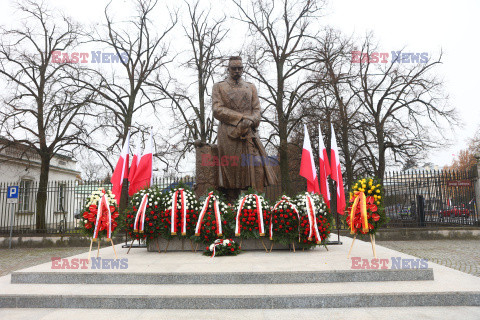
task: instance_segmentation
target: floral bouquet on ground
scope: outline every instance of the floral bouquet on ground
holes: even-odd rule
[[[233,220],[233,209],[221,200],[221,195],[213,191],[207,195],[202,204],[200,212],[198,214],[198,219],[196,220],[195,233],[193,239],[197,242],[205,244],[211,243],[216,239],[220,238],[231,237],[233,232],[228,222]]]
[[[299,213],[295,205],[290,198],[284,195],[279,202],[276,203],[271,212],[269,220],[269,232],[270,240],[286,245],[298,240],[299,232],[299,222],[300,218]]]
[[[194,194],[188,186],[180,185],[166,192],[164,199],[164,206],[165,210],[162,212],[161,219],[162,238],[169,240],[175,237],[190,239],[195,233],[196,224],[200,210],[200,204]]]
[[[161,230],[161,215],[163,208],[163,196],[161,190],[156,185],[150,188],[141,190],[134,194],[126,210],[126,227],[128,234],[131,239],[142,239],[146,238],[148,242],[159,237]]]
[[[296,206],[300,214],[299,239],[301,248],[309,249],[317,245],[321,245],[325,246],[332,228],[333,218],[321,195],[305,192],[296,196],[295,199]]]
[[[238,200],[236,205],[235,228],[235,236],[244,239],[258,239],[266,234],[268,229],[267,228],[270,215],[270,207],[264,198],[260,195],[256,194],[254,190],[250,188],[244,196]]]
[[[115,197],[110,190],[106,190],[102,188],[99,188],[95,191],[87,198],[82,220],[81,222],[83,233],[90,237],[97,238],[108,237],[109,225],[109,213],[110,215],[111,227],[110,232],[113,233],[117,226],[117,222],[115,220],[119,215]],[[97,229],[97,235],[94,237],[94,234]],[[101,216],[96,215],[100,212]],[[105,200],[101,200],[105,197]]]
[[[205,250],[204,255],[211,256],[211,257],[220,256],[234,256],[238,255],[241,251],[241,246],[231,239],[217,239],[211,245],[206,247],[206,252]]]
[[[359,179],[352,187],[353,192],[350,193],[350,205],[347,212],[346,221],[351,234],[369,234],[374,235],[377,229],[387,221],[383,206],[383,187],[377,178],[365,178],[363,179]]]

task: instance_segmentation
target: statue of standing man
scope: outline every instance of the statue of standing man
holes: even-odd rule
[[[264,186],[277,184],[277,179],[272,169],[272,162],[268,158],[258,134],[258,129],[261,118],[261,109],[256,87],[251,83],[242,80],[243,66],[241,57],[235,56],[229,59],[228,69],[229,77],[225,80],[214,84],[212,93],[213,115],[220,122],[217,134],[218,151],[220,161],[219,186],[225,193],[229,199],[236,199],[242,191],[252,187],[259,192],[264,192]]]

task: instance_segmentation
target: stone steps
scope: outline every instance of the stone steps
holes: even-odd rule
[[[305,283],[360,282],[399,281],[417,281],[434,280],[433,269],[405,269],[353,270],[317,271],[273,272],[224,272],[180,273],[162,273],[100,272],[14,272],[11,276],[11,284],[18,284],[118,284],[243,284],[282,284]]]
[[[184,310],[205,309],[232,310],[289,310],[328,308],[355,308],[437,306],[480,306],[480,278],[476,277],[432,263],[428,264],[429,269],[352,269],[352,261],[346,258],[350,244],[349,239],[343,238],[344,246],[332,246],[329,252],[322,248],[298,253],[280,251],[269,253],[250,251],[235,257],[211,258],[188,252],[152,253],[140,248],[126,256],[126,249],[117,247],[117,252],[121,258],[128,258],[128,270],[86,270],[52,269],[52,262],[19,271],[4,277],[0,277],[0,308],[110,309],[163,309]],[[355,244],[354,255],[363,259],[371,259],[371,244],[357,240]],[[395,251],[377,246],[377,257],[390,260],[394,257],[413,258]],[[111,248],[101,249],[101,258],[110,259],[114,256]],[[86,258],[85,253],[75,258]]]
[[[393,307],[432,306],[480,306],[480,292],[430,292],[428,293],[354,293],[291,295],[244,295],[234,296],[212,295],[184,296],[164,296],[160,295],[154,296],[130,295],[115,296],[95,295],[50,295],[44,294],[0,295],[0,308],[86,308],[115,309],[119,308],[126,309],[277,309],[334,308]]]

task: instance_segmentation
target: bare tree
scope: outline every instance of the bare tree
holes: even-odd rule
[[[387,162],[389,156],[396,162],[402,159],[414,159],[430,148],[438,147],[444,144],[446,137],[444,127],[457,121],[454,109],[447,106],[447,99],[442,89],[442,82],[433,73],[435,69],[441,62],[441,53],[437,60],[429,57],[428,61],[417,61],[418,56],[412,56],[413,61],[392,58],[389,63],[373,63],[367,59],[363,59],[357,64],[359,81],[350,83],[352,90],[361,103],[365,117],[365,123],[363,127],[365,138],[365,145],[369,151],[376,176],[383,179]],[[364,57],[372,57],[376,47],[371,35],[367,35],[359,51]],[[403,59],[402,52],[398,56]],[[406,57],[411,57],[407,52]]]
[[[135,123],[134,116],[143,111],[154,113],[157,109],[156,104],[162,101],[163,97],[155,95],[149,88],[148,81],[153,79],[157,73],[169,63],[167,36],[177,23],[177,12],[170,12],[170,19],[159,33],[153,30],[158,30],[151,20],[152,11],[156,8],[158,0],[135,0],[135,15],[127,22],[115,22],[109,13],[110,3],[104,8],[106,24],[103,28],[97,28],[90,36],[90,41],[99,44],[104,45],[107,50],[113,50],[119,59],[120,67],[111,72],[106,73],[102,70],[94,70],[97,81],[86,83],[90,89],[98,94],[99,98],[95,101],[96,105],[103,107],[105,111],[103,130],[113,130],[117,139],[113,140],[108,148],[111,152],[115,147],[121,146],[126,139],[128,131],[132,129],[132,133],[148,131],[151,124],[145,123]],[[110,162],[105,158],[108,163],[113,168]]]
[[[318,64],[315,76],[319,86],[317,99],[313,99],[315,114],[320,114],[325,125],[326,147],[330,149],[330,139],[331,135],[329,123],[332,123],[339,138],[339,144],[345,171],[346,185],[349,186],[353,183],[355,175],[359,175],[365,172],[362,160],[362,156],[364,143],[358,131],[362,121],[361,107],[355,94],[348,85],[356,78],[351,62],[352,40],[343,36],[340,32],[327,27],[325,32],[318,40],[315,50],[315,54]]]
[[[173,134],[179,134],[183,137],[177,150],[181,154],[178,160],[187,152],[191,151],[195,140],[199,140],[203,143],[211,143],[215,141],[214,130],[214,121],[211,109],[207,107],[207,100],[210,96],[209,88],[213,85],[213,77],[217,74],[222,62],[219,46],[229,31],[223,28],[225,17],[217,19],[210,17],[211,9],[201,9],[199,0],[192,3],[185,1],[188,11],[188,23],[182,27],[189,43],[188,60],[179,65],[189,71],[193,71],[192,77],[182,73],[182,79],[169,78],[166,82],[160,74],[151,85],[160,90],[171,102],[171,108],[177,128]],[[186,82],[193,79],[193,83]],[[193,86],[194,90],[190,90]]]
[[[72,51],[78,42],[80,26],[69,18],[52,11],[43,3],[31,0],[16,3],[22,18],[21,28],[9,30],[2,28],[0,50],[0,74],[7,83],[4,105],[0,110],[0,130],[9,140],[26,145],[39,155],[41,163],[39,186],[36,201],[36,229],[40,232],[46,230],[46,215],[47,188],[51,158],[59,153],[72,151],[73,146],[81,143],[88,134],[85,129],[86,109],[93,99],[93,93],[87,90],[82,83],[88,81],[85,71],[77,64],[65,62],[54,56],[60,52]]]
[[[263,114],[263,120],[272,126],[273,132],[266,145],[276,138],[279,154],[282,192],[289,193],[290,183],[288,153],[288,139],[294,128],[300,124],[304,114],[298,112],[301,105],[311,97],[316,84],[306,73],[315,62],[311,53],[312,45],[311,43],[315,37],[311,23],[316,19],[321,7],[320,1],[306,0],[282,0],[279,7],[273,0],[253,0],[250,10],[239,0],[231,0],[237,7],[240,13],[238,20],[248,24],[251,33],[255,39],[249,50],[250,55],[248,63],[249,68],[247,74],[264,87],[264,92],[260,91],[259,98],[266,104]],[[269,70],[273,70],[273,75],[270,79]]]

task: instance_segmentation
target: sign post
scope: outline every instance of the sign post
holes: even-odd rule
[[[10,204],[11,209],[10,224],[10,230],[9,245],[9,249],[11,249],[11,245],[13,233],[13,224],[14,220],[15,206],[18,202],[19,187],[17,186],[9,186],[7,190],[7,204]]]

